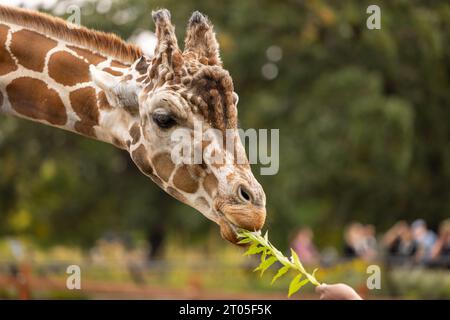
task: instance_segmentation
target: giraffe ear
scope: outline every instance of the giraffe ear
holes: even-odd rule
[[[219,45],[212,25],[208,18],[196,10],[192,15],[189,21],[185,41],[185,46],[184,53],[192,52],[197,54],[200,61],[206,59],[206,64],[222,66],[222,63],[219,52]]]
[[[158,62],[166,65],[170,67],[176,67],[181,56],[180,50],[178,46],[177,39],[175,33],[175,29],[171,22],[171,17],[170,12],[166,9],[160,9],[152,12],[152,17],[156,27],[157,44],[155,48],[155,56]]]
[[[99,69],[92,65],[90,65],[90,72],[92,80],[97,86],[105,92],[107,98],[109,103],[113,106],[118,107],[133,108],[138,108],[138,99],[139,89],[136,85],[120,76],[115,76],[105,71]]]

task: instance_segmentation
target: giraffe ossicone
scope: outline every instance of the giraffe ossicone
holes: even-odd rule
[[[192,14],[187,27],[184,50],[179,48],[168,9],[151,12],[156,28],[157,45],[153,56],[145,56],[140,49],[124,42],[113,35],[78,27],[70,27],[63,20],[36,12],[0,5],[0,112],[54,126],[113,144],[129,152],[137,167],[170,195],[196,209],[219,225],[223,238],[237,243],[236,229],[261,230],[266,216],[264,191],[252,173],[237,128],[237,97],[230,74],[223,68],[219,53],[219,46],[211,23],[208,18],[196,11]],[[201,153],[201,162],[177,161],[174,149],[179,146],[173,138],[175,133],[181,129],[189,136],[194,136],[195,123],[201,123],[202,131],[214,130],[219,133],[227,133],[234,143],[231,150],[223,145],[223,134],[209,134],[207,140],[188,139],[190,157],[194,157],[196,148],[207,148],[209,153]]]

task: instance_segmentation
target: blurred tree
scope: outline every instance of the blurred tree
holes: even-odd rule
[[[226,68],[230,70],[240,97],[239,109],[241,126],[245,128],[280,128],[280,170],[277,175],[260,177],[268,198],[268,225],[274,238],[283,242],[287,230],[296,225],[309,224],[319,231],[316,237],[321,244],[334,243],[340,239],[343,225],[354,219],[373,223],[382,230],[398,219],[424,217],[433,227],[450,213],[450,150],[449,146],[450,66],[450,4],[445,1],[378,1],[382,15],[382,30],[367,30],[366,25],[366,7],[374,1],[274,1],[264,0],[213,2],[190,0],[180,2],[173,0],[157,1],[139,0],[117,1],[86,1],[81,22],[86,26],[117,33],[126,39],[141,30],[154,29],[149,15],[153,8],[166,7],[171,10],[181,44],[188,17],[194,9],[208,14],[216,27]],[[137,171],[124,152],[94,141],[20,120],[2,118],[0,136],[0,233],[5,234],[17,233],[32,235],[43,242],[62,241],[89,244],[107,230],[145,232],[162,223],[170,229],[201,238],[213,225],[192,210],[171,199]],[[68,1],[60,1],[55,9],[57,14],[63,15]]]

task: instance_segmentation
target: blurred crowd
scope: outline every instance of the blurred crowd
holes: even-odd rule
[[[383,234],[377,235],[375,227],[369,224],[365,225],[357,222],[350,223],[346,228],[343,235],[344,245],[342,249],[342,255],[345,260],[359,258],[368,261],[383,259],[390,265],[420,265],[428,267],[450,268],[450,219],[444,220],[439,227],[437,233],[430,229],[424,220],[418,219],[409,224],[405,221],[399,221]],[[305,264],[315,264],[319,263],[326,264],[330,261],[330,257],[335,249],[331,248],[318,252],[313,240],[313,231],[309,228],[300,228],[293,237],[291,245]]]

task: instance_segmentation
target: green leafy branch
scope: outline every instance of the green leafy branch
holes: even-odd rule
[[[298,256],[295,251],[291,248],[291,257],[289,258],[285,256],[277,249],[272,245],[268,239],[268,231],[263,237],[260,231],[256,232],[241,230],[237,236],[242,239],[237,243],[242,244],[248,244],[249,246],[248,250],[243,255],[250,255],[261,254],[261,262],[258,267],[254,269],[254,272],[259,271],[261,276],[277,261],[282,264],[282,266],[272,279],[271,284],[284,275],[291,269],[298,273],[289,284],[288,297],[300,290],[305,285],[309,282],[319,287],[320,284],[315,277],[316,268],[311,274],[307,272],[300,261]]]

